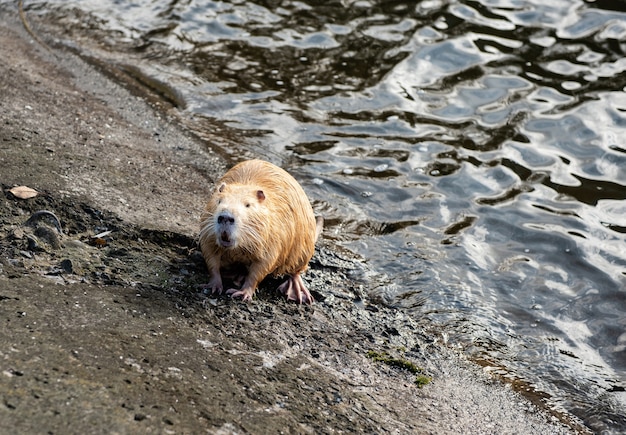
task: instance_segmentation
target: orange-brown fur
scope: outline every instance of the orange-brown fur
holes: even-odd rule
[[[206,206],[201,218],[200,246],[211,276],[210,287],[213,292],[223,292],[220,270],[231,265],[241,263],[247,267],[248,274],[242,288],[227,290],[235,296],[242,296],[245,301],[251,298],[259,282],[271,273],[276,276],[289,275],[303,285],[298,275],[305,271],[314,252],[316,239],[321,229],[321,222],[317,224],[310,202],[302,188],[294,178],[281,168],[262,160],[251,160],[240,163],[232,168],[218,181],[216,190]],[[312,303],[312,298],[305,287],[306,296],[299,301]],[[225,223],[232,215],[233,223]],[[220,224],[218,220],[219,215],[223,217]],[[227,241],[220,243],[220,237]],[[221,246],[225,243],[233,245]]]

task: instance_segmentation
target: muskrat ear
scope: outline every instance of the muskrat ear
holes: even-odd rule
[[[258,190],[257,193],[257,199],[261,202],[265,200],[265,195],[263,191],[262,190]]]
[[[226,185],[227,184],[223,183],[219,186],[218,191],[218,192],[222,192],[226,186]]]

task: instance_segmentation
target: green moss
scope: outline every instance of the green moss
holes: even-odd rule
[[[404,359],[394,358],[389,355],[385,352],[378,352],[371,350],[367,352],[367,356],[375,361],[379,361],[391,366],[396,367],[410,371],[412,373],[417,373],[421,372],[421,369],[411,362]]]
[[[414,383],[419,387],[417,388],[421,388],[431,382],[432,378],[422,375],[417,375],[415,380]]]
[[[368,357],[375,361],[382,362],[390,366],[402,369],[407,370],[411,373],[416,375],[415,384],[420,388],[432,381],[430,377],[423,375],[423,369],[417,366],[410,361],[405,359],[392,357],[385,352],[378,352],[370,349],[367,353]]]

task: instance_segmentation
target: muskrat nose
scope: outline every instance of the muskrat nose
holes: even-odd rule
[[[220,224],[231,224],[231,225],[235,223],[235,219],[233,215],[227,212],[223,212],[218,215],[217,219],[217,223]]]

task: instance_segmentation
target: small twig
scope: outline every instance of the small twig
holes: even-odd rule
[[[59,233],[59,234],[63,234],[61,223],[58,217],[54,213],[47,210],[40,210],[33,213],[25,223],[24,225],[32,225],[39,219],[44,217],[48,217],[53,224],[56,229]]]
[[[109,231],[105,231],[96,235],[91,236],[91,239],[101,239],[111,234],[112,232],[112,230],[107,230]]]
[[[26,18],[25,12],[23,8],[23,0],[19,0],[18,3],[19,15],[22,23],[27,32],[42,46],[47,50],[53,53],[52,49],[40,38],[36,35],[30,26]]]

